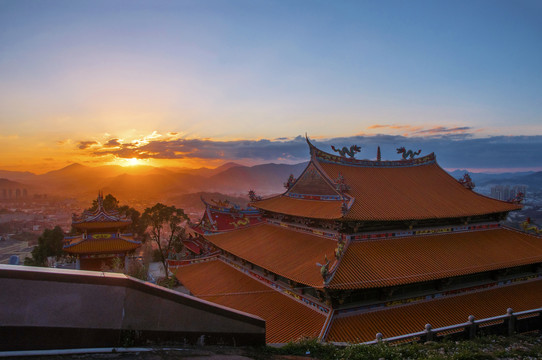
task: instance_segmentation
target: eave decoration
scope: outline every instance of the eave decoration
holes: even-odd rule
[[[360,152],[362,147],[355,145],[350,146],[350,148],[344,147],[342,149],[338,149],[336,148],[332,145],[331,147],[333,151],[338,152],[342,157],[346,157],[347,154],[350,158],[354,158],[356,153]]]
[[[346,180],[343,175],[339,172],[337,180],[335,182],[337,191],[344,192],[350,190],[350,186],[346,183]]]
[[[289,178],[288,178],[287,182],[284,183],[284,187],[288,190],[292,187],[296,180],[296,178],[292,175],[294,174],[290,174]]]
[[[320,272],[324,281],[325,282],[328,275],[329,271],[330,260],[327,257],[327,255],[325,255],[325,263],[323,264],[317,263],[316,265],[320,267]]]
[[[473,190],[475,187],[475,185],[470,176],[468,173],[465,173],[462,178],[460,178],[459,177],[458,182],[466,188],[470,190]]]
[[[248,194],[250,201],[257,201],[262,200],[262,197],[257,195],[256,194],[254,190],[250,190],[248,193]]]
[[[213,199],[211,199],[211,202],[215,203],[216,206],[223,207],[230,207],[230,203],[229,200],[219,200],[217,201]]]
[[[403,160],[412,159],[421,153],[421,149],[420,149],[416,152],[415,152],[412,150],[406,150],[405,147],[401,147],[396,149],[397,150],[397,154],[402,154],[402,158]]]
[[[525,232],[529,232],[531,231],[537,234],[541,234],[542,233],[542,229],[541,229],[537,226],[536,225],[531,223],[531,220],[529,216],[525,221],[520,224]]]
[[[349,211],[348,200],[346,199],[344,199],[341,207],[341,211],[343,216],[345,216],[348,212]]]
[[[507,201],[514,204],[521,204],[521,202],[523,202],[525,195],[523,192],[518,192],[515,197]]]

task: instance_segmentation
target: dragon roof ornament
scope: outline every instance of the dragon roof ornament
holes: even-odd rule
[[[346,157],[347,154],[350,158],[354,158],[356,153],[360,152],[361,151],[361,147],[356,145],[351,145],[350,148],[344,147],[341,148],[343,149],[338,149],[336,148],[332,145],[331,147],[333,151],[338,152],[342,157]]]
[[[420,149],[416,152],[412,150],[406,150],[405,147],[401,147],[396,149],[397,153],[402,155],[402,158],[403,160],[412,159],[416,156],[417,156],[421,153],[421,149]]]
[[[378,161],[365,159],[358,159],[340,156],[328,153],[319,149],[310,142],[308,136],[305,137],[310,149],[311,159],[315,161],[349,166],[362,167],[405,167],[425,165],[436,163],[436,157],[434,153],[429,154],[418,158],[405,159],[399,160],[393,160],[389,161],[383,160]]]

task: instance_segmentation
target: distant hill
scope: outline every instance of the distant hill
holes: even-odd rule
[[[216,192],[198,192],[194,193],[171,196],[168,200],[168,204],[171,204],[189,211],[195,212],[201,215],[205,209],[205,205],[201,199],[202,198],[213,205],[213,200],[219,201],[219,200],[223,201],[227,200],[234,204],[244,208],[246,207],[249,201],[248,194],[246,197],[238,196],[231,196]],[[196,221],[196,218],[191,220]]]
[[[469,172],[465,170],[457,170],[449,173],[454,177],[458,178],[462,177],[464,173],[468,172],[476,186],[512,185],[527,185],[530,191],[542,191],[542,172],[528,172],[506,173],[493,174]]]
[[[200,184],[204,183],[205,178],[196,175],[167,173],[163,174],[155,173],[156,174],[136,175],[123,174],[115,177],[104,183],[101,188],[106,192],[117,195],[120,197],[128,199],[135,199],[164,198],[172,194],[186,193],[201,190]]]
[[[217,174],[234,167],[239,167],[243,165],[232,162],[228,162],[216,168],[212,169],[204,167],[199,168],[195,169],[187,168],[168,168],[172,171],[194,175],[197,175],[205,177],[210,177]]]
[[[18,182],[9,180],[4,178],[0,178],[0,189],[19,189],[28,188],[28,185]]]
[[[248,193],[249,190],[254,190],[259,194],[263,194],[280,193],[284,192],[283,184],[288,178],[291,173],[296,177],[300,175],[307,165],[307,162],[298,164],[293,165],[283,164],[266,164],[249,167],[243,166],[237,166],[228,169],[219,174],[213,176],[208,179],[207,188],[208,191],[226,192],[230,194],[237,193]]]
[[[6,170],[0,170],[0,178],[4,178],[13,181],[24,182],[37,176],[36,174],[29,172],[10,171]]]

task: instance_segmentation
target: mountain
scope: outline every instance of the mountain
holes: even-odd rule
[[[265,194],[280,193],[284,192],[283,184],[288,178],[291,173],[296,177],[300,175],[307,165],[307,162],[293,165],[283,164],[266,164],[249,167],[243,166],[232,167],[220,173],[209,178],[207,185],[207,191],[212,191],[225,192],[230,194],[237,193],[247,193],[251,189],[260,194]]]
[[[124,167],[112,165],[93,167],[75,163],[63,168],[39,175],[25,174],[28,178],[28,186],[39,187],[41,192],[65,197],[92,198],[100,190],[114,195],[118,198],[148,200],[164,199],[188,193],[195,193],[205,191],[226,194],[246,194],[252,189],[261,195],[266,195],[284,192],[283,184],[291,174],[297,177],[305,169],[307,162],[293,165],[283,164],[265,164],[248,167],[233,163],[227,163],[214,169],[203,168],[195,169],[157,168],[151,166],[135,167]]]
[[[503,173],[493,174],[469,172],[464,170],[456,170],[448,173],[456,178],[462,177],[467,172],[468,172],[476,186],[483,187],[488,187],[498,185],[527,185],[531,191],[542,191],[542,172],[531,172]]]
[[[213,205],[213,200],[227,200],[234,204],[244,208],[246,207],[249,201],[248,196],[244,197],[236,196],[230,196],[222,193],[214,192],[197,192],[195,193],[191,193],[173,196],[167,199],[169,204],[171,204],[190,212],[197,214],[196,217],[198,221],[201,214],[205,209],[205,206],[201,199],[202,198]]]
[[[25,172],[16,171],[0,170],[0,178],[4,178],[13,181],[24,182],[37,176],[35,174],[27,171]]]
[[[30,196],[38,192],[36,187],[30,185],[15,181],[3,178],[0,178],[0,199],[13,199]]]
[[[184,173],[206,177],[210,177],[218,174],[231,168],[236,167],[243,166],[234,162],[228,162],[216,168],[212,169],[204,167],[198,168],[197,169],[185,168],[170,169],[170,170],[179,172]]]

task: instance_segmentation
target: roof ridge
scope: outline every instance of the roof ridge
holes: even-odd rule
[[[310,149],[311,160],[314,160],[323,162],[349,166],[364,167],[408,167],[426,165],[436,163],[436,156],[433,152],[427,155],[418,158],[395,160],[387,160],[381,161],[377,160],[361,159],[349,158],[332,154],[321,150],[311,143],[307,136],[306,140]]]

